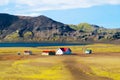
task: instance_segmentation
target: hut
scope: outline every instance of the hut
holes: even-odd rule
[[[91,54],[92,52],[92,50],[88,49],[86,49],[85,52],[85,54]]]
[[[72,54],[72,52],[70,48],[60,48],[56,51],[56,55],[64,55],[62,54],[68,55]]]
[[[42,52],[42,55],[55,55],[55,51],[52,51],[46,50]]]
[[[25,50],[24,53],[24,55],[32,55],[32,51],[28,50]]]

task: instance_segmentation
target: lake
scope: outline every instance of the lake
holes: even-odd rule
[[[46,46],[81,46],[86,44],[74,43],[0,43],[0,47],[33,47]]]

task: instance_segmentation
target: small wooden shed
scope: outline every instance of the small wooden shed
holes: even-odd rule
[[[68,55],[72,54],[72,52],[70,48],[60,48],[56,51],[56,55],[64,55],[62,54]]]
[[[55,55],[55,51],[45,50],[42,52],[42,55]]]
[[[24,53],[24,55],[32,55],[32,51],[28,50],[25,50]]]

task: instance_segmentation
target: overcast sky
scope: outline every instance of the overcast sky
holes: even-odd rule
[[[78,24],[83,22],[87,22],[91,24],[95,24],[106,27],[107,28],[120,28],[120,0],[0,0],[0,13],[7,13],[11,14],[18,15],[32,16],[45,15],[55,20],[62,22],[66,24]]]

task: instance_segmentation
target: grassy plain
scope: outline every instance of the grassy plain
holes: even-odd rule
[[[74,55],[55,56],[41,56],[42,51],[45,50],[55,50],[62,46],[44,47],[12,47],[0,48],[0,80],[120,80],[120,45],[104,44],[90,44],[92,45],[80,46],[63,46],[71,48]],[[34,55],[23,55],[23,51],[25,50],[30,50],[32,51]],[[91,49],[93,52],[93,54],[84,54],[84,50],[86,49]],[[22,55],[17,55],[18,52],[22,53],[20,54]]]

